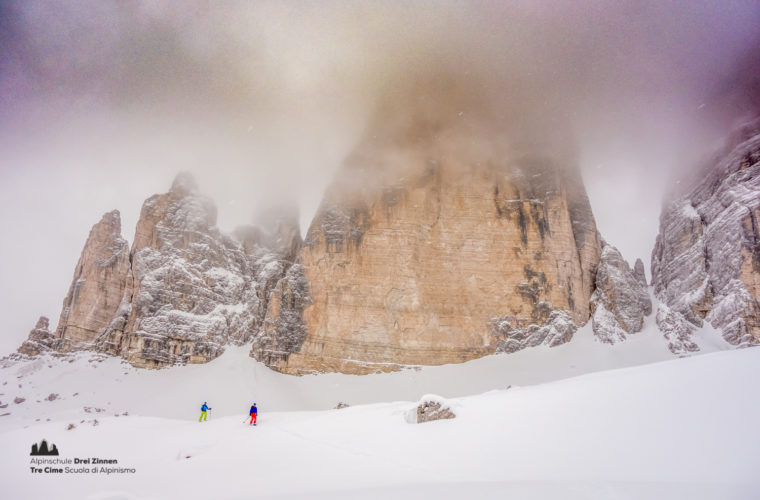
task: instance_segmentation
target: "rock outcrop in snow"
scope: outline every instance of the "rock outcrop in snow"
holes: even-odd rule
[[[602,253],[596,276],[596,288],[591,298],[592,325],[595,336],[602,342],[611,343],[625,340],[627,334],[635,333],[642,330],[645,317],[652,313],[652,304],[644,279],[642,284],[643,263],[637,259],[637,268],[640,263],[640,272],[633,271],[617,249],[609,244],[603,243]]]
[[[438,420],[455,418],[456,416],[450,409],[441,405],[441,403],[434,401],[421,403],[417,408],[417,423],[423,423]]]
[[[652,257],[652,280],[657,296],[663,304],[657,314],[657,321],[675,354],[684,354],[699,349],[691,338],[692,331],[705,320],[721,332],[725,340],[736,346],[760,343],[760,221],[760,120],[739,130],[730,141],[726,151],[688,192],[665,207],[660,218],[660,230]]]
[[[456,414],[453,409],[450,403],[445,399],[435,395],[424,395],[415,408],[405,412],[404,417],[407,423],[415,423],[417,424],[439,420],[452,419],[456,418]]]
[[[569,341],[578,328],[568,312],[561,310],[552,310],[547,304],[540,307],[541,314],[547,314],[546,318],[539,316],[539,319],[521,319],[513,315],[494,319],[491,323],[492,332],[499,339],[495,351],[511,353],[529,347],[544,345],[553,347]]]
[[[34,328],[29,334],[28,338],[22,344],[18,350],[20,353],[32,356],[48,351],[55,348],[55,335],[49,330],[49,318],[42,316],[38,320]]]

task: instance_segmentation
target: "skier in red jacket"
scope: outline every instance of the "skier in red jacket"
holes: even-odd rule
[[[257,421],[257,410],[256,403],[254,403],[251,408],[250,411],[251,420],[250,423],[255,426]]]

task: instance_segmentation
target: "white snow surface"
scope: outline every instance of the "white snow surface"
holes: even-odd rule
[[[10,364],[0,369],[0,402],[8,405],[0,419],[0,466],[6,498],[146,499],[243,498],[415,498],[459,499],[464,495],[486,498],[554,499],[751,499],[760,491],[760,478],[754,471],[760,445],[760,400],[753,396],[760,373],[760,348],[729,350],[706,331],[695,339],[706,354],[676,360],[649,316],[644,330],[613,346],[595,340],[589,324],[578,331],[571,342],[552,348],[541,346],[464,363],[366,376],[333,375],[288,376],[274,372],[249,357],[247,347],[231,348],[211,363],[149,371],[133,369],[118,359],[83,353],[63,358],[47,357]],[[31,474],[29,453],[31,445],[44,439],[58,447],[62,458],[117,458],[120,467],[135,467],[135,474]],[[403,416],[425,398],[437,397],[456,410],[456,419],[409,425]],[[258,427],[247,426],[247,410],[254,401],[260,409]],[[208,422],[198,423],[199,407],[206,400],[211,408]],[[352,406],[338,410],[331,409],[340,401]]]

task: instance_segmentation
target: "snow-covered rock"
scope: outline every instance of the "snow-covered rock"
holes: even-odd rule
[[[120,233],[120,220],[118,211],[108,213],[93,228],[83,251],[53,340],[45,331],[48,326],[39,324],[19,351],[36,355],[45,345],[61,351],[89,349],[122,356],[138,367],[158,367],[174,364],[204,362],[214,359],[230,344],[239,345],[253,341],[261,326],[272,291],[291,266],[293,253],[300,243],[300,233],[291,221],[275,221],[273,231],[267,228],[244,232],[240,241],[220,232],[216,226],[217,211],[213,201],[199,193],[193,177],[183,172],[177,177],[168,193],[151,196],[143,205],[131,251]]]
[[[633,273],[634,273],[634,276],[642,285],[647,286],[648,284],[646,279],[646,275],[644,265],[641,259],[637,258],[635,262]]]
[[[568,342],[578,328],[567,311],[559,310],[552,310],[546,305],[539,304],[539,308],[546,309],[546,323],[538,324],[512,316],[496,318],[492,321],[492,330],[498,341],[496,352],[503,352],[512,353],[528,347],[534,347],[540,345],[545,345],[552,347]]]
[[[195,183],[189,175],[180,173],[168,193],[151,197],[144,203],[131,253],[130,286],[117,315],[98,341],[100,349],[124,356],[136,365],[152,367],[181,362],[205,362],[221,353],[228,342],[247,342],[262,308],[251,278],[251,260],[238,242],[220,233],[216,227],[216,208],[211,200],[199,194]]]
[[[667,205],[661,214],[660,230],[652,257],[652,279],[656,295],[666,307],[657,314],[658,325],[671,341],[671,349],[678,354],[695,350],[689,340],[690,332],[705,320],[721,332],[725,340],[736,346],[760,343],[760,225],[760,120],[744,127],[732,136],[724,154],[705,171],[705,175],[684,194]]]
[[[646,287],[615,247],[603,242],[602,253],[596,276],[596,288],[591,298],[592,322],[594,332],[597,338],[603,342],[612,343],[625,340],[626,335],[641,331],[644,321],[644,317],[652,313],[652,304]]]
[[[55,337],[49,328],[49,318],[42,316],[38,320],[34,329],[30,332],[28,337],[18,349],[20,353],[30,355],[37,355],[53,348]]]
[[[422,397],[415,407],[405,412],[404,418],[407,423],[422,423],[446,419],[453,419],[457,417],[451,404],[446,399],[436,395],[429,394]]]
[[[656,324],[668,342],[668,346],[672,353],[683,356],[699,351],[699,346],[692,340],[692,335],[696,329],[695,325],[688,321],[683,315],[672,310],[666,305],[661,303],[658,308],[656,315]]]
[[[268,366],[279,369],[285,364],[291,354],[299,351],[308,333],[302,318],[304,309],[309,305],[311,301],[308,281],[305,275],[303,266],[299,264],[293,264],[288,269],[283,278],[278,281],[276,286],[270,295],[266,316],[256,340],[252,345],[251,356],[266,363]]]

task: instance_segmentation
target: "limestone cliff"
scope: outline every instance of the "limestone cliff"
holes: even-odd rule
[[[119,312],[98,340],[98,348],[124,357],[137,366],[161,366],[169,364],[206,362],[218,356],[227,344],[242,344],[250,341],[259,330],[265,312],[269,291],[284,272],[283,257],[261,245],[261,241],[245,240],[242,244],[216,229],[216,208],[211,200],[199,194],[193,178],[180,174],[168,193],[151,197],[144,204],[137,226],[131,254],[132,263],[128,289]],[[294,244],[280,242],[287,250]],[[289,234],[300,241],[296,231]]]
[[[121,235],[121,219],[118,211],[113,211],[104,215],[100,221],[93,226],[76,267],[72,283],[65,299],[55,335],[60,344],[57,348],[64,351],[77,348],[90,343],[109,325],[121,302],[127,287],[127,277],[130,266],[130,257],[128,243]]]
[[[273,221],[273,228],[240,228],[237,241],[216,229],[216,208],[212,201],[199,193],[192,177],[180,173],[169,192],[151,197],[143,205],[131,251],[121,235],[119,214],[115,211],[105,215],[92,229],[77,266],[55,335],[46,334],[47,323],[38,326],[20,349],[22,353],[35,354],[45,349],[60,351],[90,349],[121,356],[138,367],[158,367],[175,364],[205,362],[217,357],[228,344],[256,343],[272,291],[290,267],[293,254],[300,244],[300,235],[294,219]]]
[[[509,351],[542,343],[553,345],[569,340],[576,327],[589,319],[589,303],[600,253],[600,240],[578,170],[553,157],[522,153],[478,118],[436,102],[425,108],[391,105],[373,125],[337,175],[311,225],[298,256],[297,274],[278,286],[265,320],[269,332],[293,332],[289,344],[251,352],[287,374],[326,371],[361,373],[396,369],[401,365],[457,363],[502,350]]]
[[[616,249],[603,247],[573,154],[553,143],[527,143],[512,122],[468,94],[465,99],[444,87],[422,87],[423,93],[391,100],[382,107],[330,186],[303,242],[294,212],[278,209],[260,225],[239,227],[230,237],[216,228],[216,208],[187,175],[179,175],[168,192],[150,197],[143,205],[131,250],[121,236],[118,212],[107,214],[92,230],[81,257],[54,336],[41,323],[20,351],[92,349],[123,357],[137,367],[208,362],[230,345],[251,345],[251,356],[284,373],[341,372],[358,374],[395,370],[402,366],[457,363],[498,352],[511,352],[538,345],[554,346],[568,341],[594,312],[594,331],[599,339],[612,342],[639,330],[650,307],[641,263],[632,271]]]
[[[740,129],[730,140],[725,152],[711,164],[690,189],[665,207],[660,217],[660,230],[652,256],[652,279],[655,291],[662,304],[657,313],[657,322],[668,340],[672,351],[681,354],[699,350],[692,338],[693,331],[705,320],[722,332],[723,338],[730,343],[739,346],[760,343],[760,233],[758,222],[760,218],[760,120]]]

